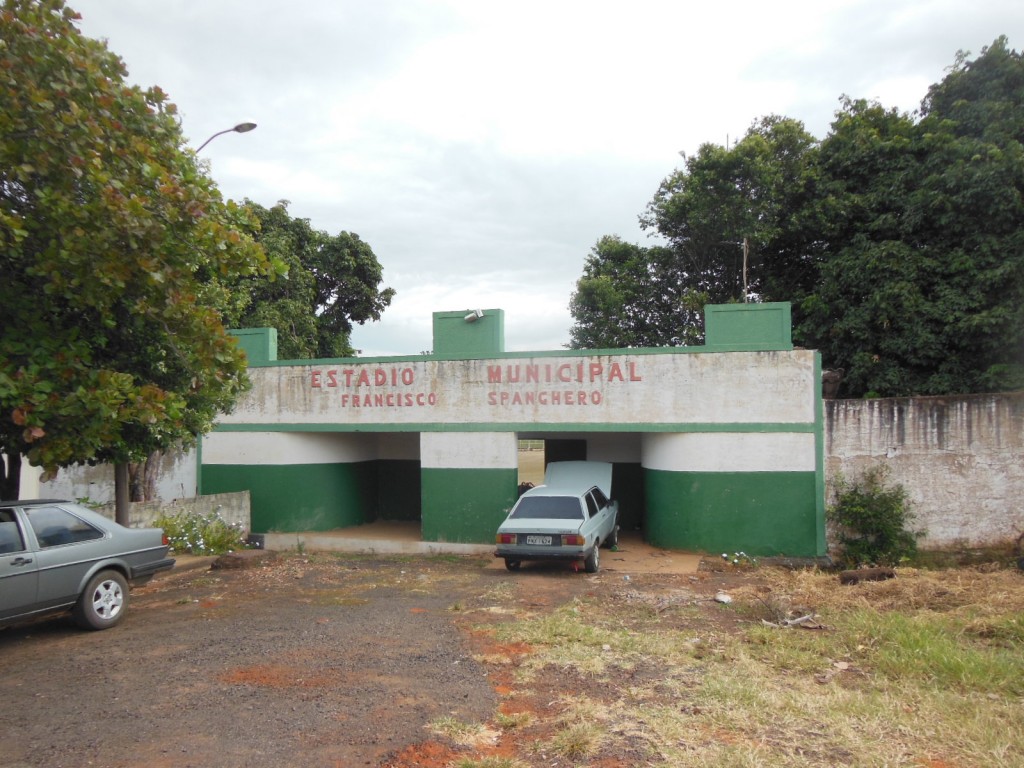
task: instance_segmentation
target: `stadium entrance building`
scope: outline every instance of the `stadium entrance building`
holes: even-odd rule
[[[433,313],[434,352],[420,356],[277,362],[275,330],[256,329],[237,332],[249,356],[252,389],[200,444],[199,487],[202,494],[250,490],[253,532],[328,531],[380,520],[417,521],[424,541],[487,543],[517,498],[520,439],[544,440],[547,460],[586,459],[613,463],[613,494],[620,502],[622,529],[639,529],[656,546],[701,551],[815,557],[825,555],[823,429],[820,355],[792,347],[789,304],[710,305],[705,311],[707,343],[704,347],[504,353],[504,312],[498,309]]]

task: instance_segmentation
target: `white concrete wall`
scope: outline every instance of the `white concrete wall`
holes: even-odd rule
[[[425,469],[509,469],[518,467],[518,441],[515,433],[492,433],[472,432],[468,433],[448,432],[433,432],[420,434],[421,454],[421,466]]]
[[[109,463],[95,466],[81,465],[61,469],[55,478],[39,483],[35,493],[30,494],[23,486],[21,498],[36,498],[87,499],[98,504],[112,503],[114,499],[114,468]],[[194,449],[186,452],[177,452],[162,454],[156,485],[157,497],[166,501],[195,497],[197,490],[197,459]]]
[[[918,545],[925,548],[997,546],[1009,543],[1024,533],[1024,393],[1013,394],[873,400],[825,400],[825,448],[829,498],[838,472],[850,479],[875,463],[890,467],[892,480],[906,487],[917,516],[916,525],[927,532]]]
[[[381,362],[264,367],[248,371],[254,387],[221,424],[274,424],[284,421],[297,424],[396,425],[564,424],[801,423],[814,422],[815,353],[805,349],[783,352],[684,353],[530,357],[480,360]]]
[[[655,433],[646,435],[643,442],[642,464],[645,468],[665,471],[714,472],[814,472],[816,468],[814,433],[729,433],[717,432],[713,433]]]
[[[376,436],[357,433],[258,432],[215,432],[205,437],[203,444],[203,463],[222,465],[285,465],[351,463],[374,460],[379,457]]]

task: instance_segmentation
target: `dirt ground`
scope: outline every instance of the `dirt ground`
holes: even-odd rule
[[[607,551],[601,573],[587,576],[563,564],[528,564],[512,575],[486,557],[391,557],[337,554],[283,554],[267,565],[244,570],[177,569],[134,591],[129,615],[121,626],[105,632],[83,633],[63,617],[0,630],[0,696],[3,700],[0,763],[9,768],[23,766],[275,766],[448,766],[458,755],[458,746],[435,736],[427,726],[444,718],[471,723],[492,723],[496,715],[540,708],[581,681],[552,675],[545,685],[514,696],[512,670],[525,649],[498,645],[480,625],[500,622],[514,609],[543,614],[577,597],[621,593],[658,595],[680,590],[711,598],[738,574],[695,573],[689,564],[666,571],[625,568],[626,556]],[[617,759],[605,765],[630,765],[629,745],[625,742]],[[495,732],[494,754],[516,750],[515,742],[502,743]],[[500,656],[508,663],[486,663]]]

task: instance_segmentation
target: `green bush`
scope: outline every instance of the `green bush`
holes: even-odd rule
[[[837,529],[841,560],[849,566],[866,565],[894,566],[914,556],[917,551],[917,539],[922,533],[911,531],[908,526],[914,518],[906,490],[899,484],[887,485],[889,470],[881,465],[866,469],[860,477],[851,482],[841,476],[836,480],[835,503],[829,507],[828,516]]]
[[[246,533],[241,526],[230,524],[214,513],[204,516],[182,512],[174,515],[162,515],[155,521],[154,525],[163,529],[171,543],[171,549],[177,554],[218,555],[246,548]]]

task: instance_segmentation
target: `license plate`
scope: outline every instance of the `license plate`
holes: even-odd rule
[[[526,543],[529,545],[543,545],[548,546],[552,544],[552,536],[548,535],[547,536],[537,535],[526,535]]]

